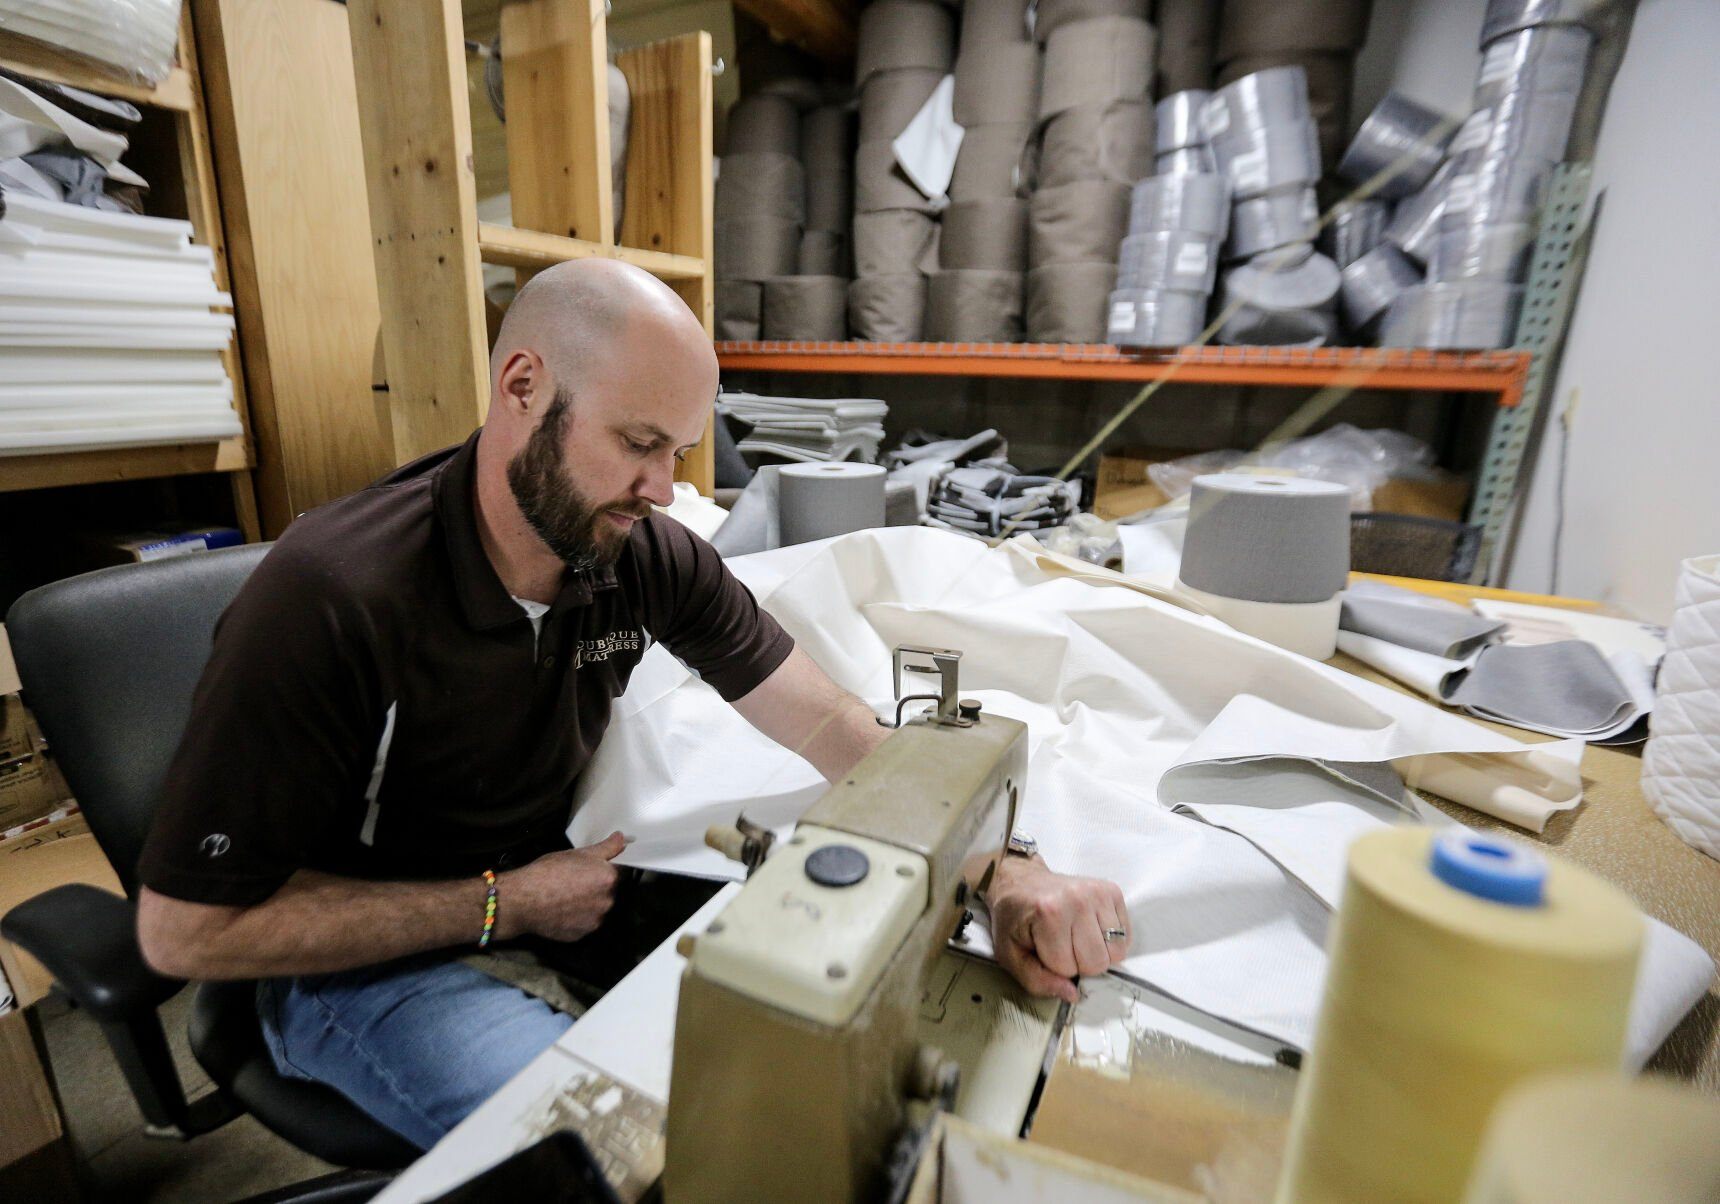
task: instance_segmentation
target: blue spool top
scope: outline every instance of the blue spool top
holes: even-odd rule
[[[1452,831],[1436,837],[1432,847],[1430,867],[1435,876],[1449,885],[1479,898],[1512,906],[1535,907],[1543,903],[1548,868],[1545,859],[1535,852],[1495,837],[1464,831]]]

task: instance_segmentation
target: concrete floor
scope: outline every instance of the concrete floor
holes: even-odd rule
[[[87,1201],[93,1204],[196,1201],[202,1204],[222,1204],[324,1174],[336,1169],[284,1142],[247,1115],[187,1143],[144,1137],[142,1118],[98,1025],[85,1014],[54,998],[40,1002],[45,1035]],[[187,1094],[194,1098],[209,1089],[209,1080],[190,1053],[186,1035],[192,992],[186,989],[163,1007],[162,1017]]]

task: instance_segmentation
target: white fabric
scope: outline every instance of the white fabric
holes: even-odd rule
[[[953,113],[954,76],[946,74],[904,130],[893,140],[892,147],[896,160],[909,180],[941,209],[948,202],[947,192],[965,130],[955,120]]]
[[[1660,676],[1657,706],[1643,760],[1643,792],[1656,812],[1682,840],[1712,857],[1720,858],[1720,555],[1685,560],[1677,586],[1676,607]]]
[[[1271,757],[1367,763],[1459,753],[1517,760],[1531,747],[1378,685],[1264,644],[1153,597],[1135,582],[1087,565],[1081,576],[1051,568],[1029,539],[994,547],[917,527],[869,531],[729,561],[730,567],[834,681],[882,709],[890,702],[890,651],[904,642],[961,649],[962,695],[1030,725],[1030,770],[1020,818],[1053,867],[1113,879],[1123,886],[1136,939],[1122,972],[1188,1005],[1299,1048],[1310,1038],[1324,973],[1326,926],[1348,836],[1367,823],[1322,803],[1344,803],[1354,792],[1341,784],[1330,799],[1299,798],[1280,815],[1221,814],[1232,832],[1172,809],[1181,803],[1171,769]],[[618,828],[639,838],[619,859],[628,864],[734,879],[739,868],[702,845],[706,826],[731,823],[739,812],[779,830],[792,823],[826,787],[809,763],[769,742],[659,646],[643,659],[579,788],[570,837],[582,845]],[[1711,965],[1686,941],[1672,960],[1692,974]],[[1659,1013],[1681,1015],[1690,1002],[1661,992]]]
[[[653,507],[660,513],[669,515],[706,540],[711,539],[727,520],[730,514],[711,499],[700,494],[695,486],[686,482],[676,482],[673,487],[673,501],[669,507]]]
[[[534,649],[536,641],[541,635],[544,616],[548,613],[549,605],[514,595],[509,595],[512,599],[525,613],[532,626],[534,637]]]

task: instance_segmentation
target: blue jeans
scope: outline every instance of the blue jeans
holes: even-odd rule
[[[335,974],[268,980],[258,983],[258,1006],[265,1038],[280,1074],[330,1085],[380,1123],[422,1148],[428,1148],[570,1028],[572,1019],[517,988],[444,956],[428,955]]]

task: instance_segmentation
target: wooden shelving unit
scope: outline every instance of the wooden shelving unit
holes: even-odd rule
[[[225,292],[230,287],[227,258],[191,17],[188,8],[181,16],[178,64],[162,84],[152,89],[106,74],[100,67],[0,30],[0,67],[169,112],[171,116],[179,179],[154,181],[156,193],[183,198],[185,215],[193,227],[195,241],[214,250],[216,286]],[[49,454],[0,457],[0,492],[219,472],[228,474],[236,518],[247,539],[259,539],[258,509],[250,471],[254,466],[246,392],[237,344],[232,344],[222,353],[244,433],[230,439],[204,443],[105,448]]]

